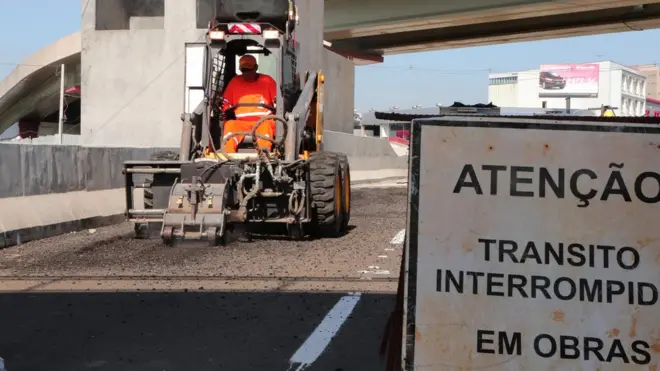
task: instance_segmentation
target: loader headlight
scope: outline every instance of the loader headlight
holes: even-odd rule
[[[219,40],[224,40],[225,36],[225,32],[223,31],[210,31],[209,34],[209,38],[216,41]]]
[[[276,30],[265,30],[264,29],[263,34],[264,39],[277,39],[279,36],[279,32]]]

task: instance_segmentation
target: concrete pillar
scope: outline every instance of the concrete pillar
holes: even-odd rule
[[[300,44],[298,55],[298,71],[302,77],[307,70],[320,70],[323,66],[323,54],[324,50],[323,43],[324,19],[324,2],[317,0],[297,0],[296,3],[299,9],[300,24],[296,28],[296,39]]]
[[[326,129],[346,133],[353,133],[354,121],[353,113],[354,111],[354,94],[355,66],[353,62],[336,53],[330,51],[324,48],[322,51],[323,61],[322,68],[326,76],[326,87],[324,117]]]
[[[81,85],[83,95],[81,113],[83,122],[82,137],[84,145],[99,146],[178,147],[180,143],[181,114],[184,109],[184,54],[186,42],[204,41],[205,29],[196,29],[196,0],[165,0],[165,9],[162,29],[95,30],[96,0],[90,0],[82,17],[82,32],[83,44],[81,60],[83,78]]]
[[[300,43],[298,55],[298,71],[302,77],[307,70],[322,70],[326,76],[326,90],[324,106],[325,129],[353,134],[354,78],[354,64],[345,58],[328,50],[323,46],[324,26],[324,2],[317,0],[297,0],[295,4],[299,6],[300,22],[296,29],[296,39]]]
[[[96,0],[81,0],[84,8],[82,19],[81,91],[83,95],[81,111],[82,121],[82,140],[85,145],[100,146],[125,146],[178,147],[180,143],[180,116],[184,109],[184,51],[186,42],[203,41],[206,29],[197,29],[196,0],[165,0],[165,11],[163,29],[95,30]],[[327,129],[352,133],[353,117],[353,64],[323,47],[324,2],[320,0],[298,0],[300,23],[297,28],[296,37],[300,44],[298,70],[302,75],[307,70],[324,70],[327,76],[326,103]]]

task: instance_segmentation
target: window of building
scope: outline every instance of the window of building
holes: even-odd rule
[[[626,90],[628,93],[632,93],[632,78],[628,76],[626,86]]]
[[[165,4],[165,0],[96,0],[95,25],[95,30],[119,30],[142,29],[164,29]]]
[[[512,84],[516,84],[518,80],[518,76],[507,76],[509,77],[490,78],[489,81],[489,85],[497,85]]]
[[[633,103],[631,99],[627,99],[626,106],[626,113],[627,115],[634,114],[633,110],[632,112],[633,104]]]
[[[547,101],[542,101],[542,108],[547,108]]]
[[[405,124],[393,123],[394,124],[390,124],[390,132],[389,136],[392,137],[396,137],[405,139],[409,140],[410,138],[410,126],[409,124]]]
[[[621,86],[622,92],[627,92],[626,87],[627,80],[627,76],[625,75],[622,76],[622,81]]]
[[[627,102],[628,102],[627,98],[622,98],[621,102],[620,111],[622,115],[626,115],[627,113]]]

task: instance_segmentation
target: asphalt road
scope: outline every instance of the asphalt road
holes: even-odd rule
[[[34,242],[0,251],[0,357],[4,358],[8,371],[35,370],[292,370],[384,370],[384,361],[378,354],[382,333],[393,306],[402,246],[391,241],[405,226],[406,188],[354,189],[351,232],[342,238],[295,242],[284,239],[256,239],[250,242],[236,242],[229,247],[183,246],[168,249],[157,241],[133,240],[130,225],[126,224],[86,231]]]

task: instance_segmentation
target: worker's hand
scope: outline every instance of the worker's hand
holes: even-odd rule
[[[225,98],[224,97],[220,104],[221,109],[224,113],[229,107],[230,109],[231,105],[229,101]]]

